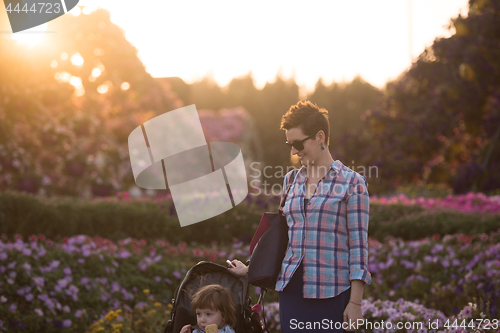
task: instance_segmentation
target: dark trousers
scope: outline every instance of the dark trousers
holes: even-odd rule
[[[279,302],[281,329],[281,333],[312,332],[328,332],[343,333],[344,331],[340,325],[343,323],[343,313],[349,302],[351,289],[350,288],[335,297],[323,299],[311,299],[303,298],[303,266],[302,261],[292,278],[283,291],[279,292]]]

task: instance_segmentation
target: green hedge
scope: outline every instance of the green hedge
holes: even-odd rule
[[[162,238],[173,242],[184,241],[193,241],[201,243],[209,243],[213,240],[224,243],[232,242],[234,237],[247,240],[253,235],[263,212],[254,205],[241,204],[236,208],[203,222],[181,228],[171,201],[158,202],[151,200],[86,199],[66,198],[43,198],[21,193],[5,192],[0,192],[0,232],[10,236],[18,234],[26,237],[35,234],[43,234],[49,238],[64,237],[82,234],[92,236],[99,236],[114,240],[123,239],[127,237],[151,239]]]
[[[114,240],[122,239],[127,237],[151,239],[160,238],[167,239],[172,242],[185,241],[193,241],[206,244],[214,240],[220,243],[231,243],[235,237],[248,243],[260,220],[262,213],[266,211],[275,211],[278,206],[277,198],[250,198],[233,209],[220,215],[197,224],[181,228],[171,201],[103,199],[49,198],[37,197],[27,194],[8,192],[0,192],[0,232],[10,236],[19,234],[25,237],[35,234],[43,234],[49,238],[64,237],[82,234],[93,236],[99,236]],[[417,239],[436,234],[442,235],[455,233],[476,234],[497,230],[500,226],[500,214],[477,213],[473,214],[439,210],[433,211],[417,206],[371,204],[369,236],[381,241],[389,235],[409,240]]]

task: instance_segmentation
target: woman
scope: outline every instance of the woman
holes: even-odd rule
[[[282,332],[317,332],[325,329],[332,332],[354,331],[356,322],[362,318],[361,306],[364,284],[371,284],[371,275],[367,269],[368,261],[368,245],[367,238],[369,214],[369,197],[365,178],[347,167],[338,160],[334,161],[328,149],[329,133],[328,111],[319,108],[308,100],[292,106],[282,118],[281,129],[285,130],[287,143],[291,148],[293,154],[298,155],[302,164],[292,184],[288,184],[292,170],[285,177],[282,201],[289,186],[291,186],[283,209],[289,228],[289,242],[276,286],[279,295],[281,328]],[[247,266],[235,259],[233,272],[243,275],[247,273]]]

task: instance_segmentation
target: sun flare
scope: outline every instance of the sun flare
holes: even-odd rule
[[[11,37],[13,40],[17,41],[17,43],[30,46],[33,46],[39,43],[43,40],[46,33],[47,23],[41,25],[22,31],[12,34]]]

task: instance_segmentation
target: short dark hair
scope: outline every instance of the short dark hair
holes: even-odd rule
[[[305,101],[300,101],[296,104],[291,106],[289,110],[282,117],[280,129],[287,130],[299,127],[305,135],[309,136],[314,135],[322,129],[325,134],[325,143],[328,147],[329,141],[330,126],[328,118],[328,112],[325,108],[320,108],[315,104],[307,100]]]
[[[216,284],[211,284],[203,287],[196,293],[193,296],[191,306],[196,313],[196,309],[206,309],[219,310],[224,318],[224,323],[234,328],[236,324],[236,311],[229,291],[220,285]]]

